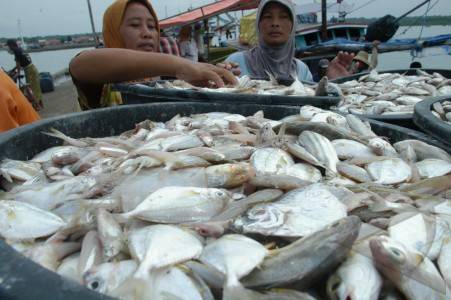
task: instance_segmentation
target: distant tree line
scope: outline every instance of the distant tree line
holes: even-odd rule
[[[45,40],[56,39],[61,41],[62,43],[67,42],[71,42],[73,38],[76,38],[81,36],[92,35],[92,33],[79,33],[81,34],[61,35],[52,35],[44,36],[24,37],[24,38],[25,43],[36,43],[40,40]],[[8,38],[0,38],[0,44],[5,44]],[[100,33],[97,33],[98,36],[101,36],[102,33],[98,32]]]
[[[400,26],[422,26],[447,25],[451,25],[451,16],[429,16],[425,17],[421,16],[412,16],[410,17],[406,17],[400,20]],[[379,18],[347,18],[346,20],[350,22],[356,22],[368,24],[378,19]]]

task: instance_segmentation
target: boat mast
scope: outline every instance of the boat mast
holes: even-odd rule
[[[327,32],[327,6],[326,0],[322,0],[321,2],[322,20],[322,24],[321,28],[322,38],[323,42],[327,40],[328,39]]]
[[[99,46],[99,42],[98,38],[96,34],[94,22],[93,17],[92,10],[90,2],[90,0],[87,0],[88,7],[90,18],[91,25],[92,29],[92,34],[95,42],[96,48]]]
[[[22,32],[21,21],[22,20],[18,19],[17,22],[18,27],[19,35],[21,42],[21,47],[25,50],[27,50],[27,46],[24,40]]]

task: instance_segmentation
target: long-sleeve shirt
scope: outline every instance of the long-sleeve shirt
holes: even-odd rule
[[[38,113],[34,110],[32,106],[12,80],[7,74],[0,70],[0,132],[2,132],[36,121],[40,119]]]
[[[245,57],[244,56],[244,52],[235,52],[230,55],[225,61],[228,62],[233,62],[238,64],[240,68],[241,73],[240,76],[249,75],[250,73],[249,69],[246,63]],[[301,80],[309,81],[313,81],[312,75],[307,65],[300,60],[295,58],[297,66],[297,71],[298,79]],[[291,74],[286,74],[289,75]]]

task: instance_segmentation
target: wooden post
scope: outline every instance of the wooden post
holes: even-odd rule
[[[87,0],[88,7],[90,18],[92,30],[92,35],[93,35],[96,47],[100,46],[99,45],[99,40],[96,34],[94,22],[93,17],[92,10],[90,2],[90,0]]]
[[[322,18],[322,24],[321,28],[322,38],[323,42],[327,40],[328,39],[327,32],[327,5],[326,0],[322,0],[321,4]]]

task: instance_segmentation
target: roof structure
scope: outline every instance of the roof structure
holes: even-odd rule
[[[176,26],[189,24],[197,22],[201,20],[210,18],[220,14],[232,11],[253,9],[257,8],[260,1],[258,0],[223,0],[210,4],[206,5],[166,19],[160,20],[160,28],[166,28]]]

